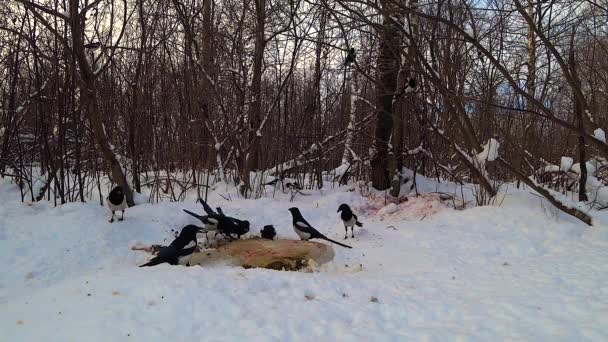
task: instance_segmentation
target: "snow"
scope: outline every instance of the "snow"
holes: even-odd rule
[[[488,142],[484,145],[483,146],[483,151],[478,154],[477,156],[477,160],[478,160],[480,164],[482,164],[486,161],[494,161],[498,156],[498,149],[500,146],[499,142],[493,138],[492,138],[488,140]]]
[[[603,164],[600,160],[594,159],[593,159],[586,162],[586,166],[588,175],[591,174],[595,173],[598,168]],[[579,174],[581,173],[580,164],[581,163],[576,163],[571,166],[570,171],[575,172],[573,173]]]
[[[148,197],[140,193],[134,192],[133,193],[133,199],[135,204],[137,205],[144,204],[148,202]]]
[[[126,210],[125,221],[109,224],[107,210],[95,203],[70,203],[53,208],[48,202],[21,204],[18,187],[0,179],[0,258],[5,263],[0,280],[0,341],[70,341],[84,338],[88,341],[130,340],[134,341],[181,340],[253,340],[266,341],[313,340],[398,341],[449,340],[608,341],[608,235],[608,213],[595,212],[601,223],[592,229],[570,217],[558,213],[528,189],[509,187],[501,206],[488,206],[456,211],[429,191],[457,191],[453,184],[435,184],[419,175],[419,188],[428,194],[399,203],[387,203],[381,192],[364,198],[359,193],[336,188],[296,198],[292,203],[280,192],[276,198],[223,200],[222,193],[210,192],[209,204],[222,207],[226,213],[251,220],[253,235],[265,224],[274,224],[280,238],[296,238],[287,209],[297,205],[309,222],[331,238],[342,240],[344,229],[336,211],[339,203],[349,203],[365,227],[355,229],[355,239],[347,239],[353,250],[335,247],[335,260],[311,273],[276,271],[219,266],[201,268],[162,265],[144,269],[136,266],[148,260],[147,254],[128,248],[138,243],[169,243],[172,231],[196,221],[180,209],[202,211],[191,195],[186,202],[163,202],[156,204],[141,204]]]
[[[574,163],[574,161],[572,158],[563,156],[561,158],[560,171],[566,172],[570,170],[572,167]]]
[[[605,143],[606,143],[606,136],[604,131],[600,128],[599,128],[594,131],[594,137],[599,140]]]

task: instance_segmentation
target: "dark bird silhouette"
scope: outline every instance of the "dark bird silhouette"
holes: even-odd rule
[[[145,264],[144,264],[139,267],[154,266],[163,263],[168,263],[171,265],[186,264],[191,254],[195,252],[198,244],[196,234],[204,232],[203,228],[192,225],[186,225],[181,231],[178,237],[168,246],[164,246],[160,248],[158,255]]]
[[[106,198],[108,207],[112,214],[112,218],[108,221],[111,223],[114,222],[114,215],[116,211],[122,211],[121,217],[117,220],[122,221],[124,218],[124,212],[127,207],[126,197],[121,186],[116,186],[110,193],[108,197]]]
[[[265,239],[273,240],[276,235],[276,232],[274,227],[272,226],[274,225],[265,225],[261,231],[261,237]]]
[[[185,209],[183,209],[183,211],[196,218],[200,220],[204,225],[204,231],[205,235],[210,232],[214,231],[217,232],[218,228],[219,219],[215,218],[219,215],[215,214],[211,215],[199,215],[195,213]]]
[[[406,83],[404,88],[403,93],[407,94],[411,93],[415,91],[417,87],[417,82],[415,78],[410,78],[407,83]]]
[[[265,185],[275,186],[277,183],[282,182],[283,182],[284,178],[284,176],[283,175],[279,175],[279,176],[264,184]]]
[[[201,203],[205,212],[208,214],[206,215],[216,215],[216,211],[215,213],[212,209],[203,199],[200,198],[196,201]]]
[[[339,207],[337,212],[341,213],[341,220],[343,221],[345,228],[345,239],[347,239],[348,226],[351,228],[351,235],[354,239],[354,226],[362,227],[364,225],[358,221],[358,217],[353,213],[350,207],[346,204],[341,204]]]
[[[203,222],[205,226],[204,226],[206,238],[208,232],[213,231],[217,234],[221,234],[232,240],[236,234],[237,239],[251,230],[249,221],[236,219],[228,216],[216,214],[206,215],[202,216],[187,210],[183,208],[183,211]]]
[[[356,57],[356,52],[354,48],[350,48],[345,59],[344,64],[346,66],[348,66],[354,62]]]
[[[96,49],[100,47],[101,45],[101,43],[99,42],[90,42],[92,43],[85,44],[84,47],[88,49]]]
[[[304,219],[301,213],[297,207],[293,207],[288,210],[291,212],[293,220],[293,226],[295,231],[301,239],[306,241],[310,239],[322,239],[347,248],[352,248],[352,247],[328,238],[313,227]]]

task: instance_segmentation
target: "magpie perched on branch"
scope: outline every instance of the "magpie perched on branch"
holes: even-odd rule
[[[411,93],[415,91],[417,87],[417,82],[415,78],[410,78],[406,84],[405,85],[403,92],[404,93],[406,94]]]
[[[154,266],[163,263],[168,263],[171,265],[186,264],[191,254],[195,252],[198,244],[196,234],[204,232],[203,228],[192,225],[186,225],[181,231],[178,237],[168,246],[161,247],[157,256],[153,258],[148,262],[139,267]]]
[[[333,240],[328,238],[313,227],[304,219],[301,213],[297,207],[288,208],[291,213],[293,220],[293,226],[295,231],[301,239],[307,241],[310,239],[322,239],[347,248],[352,248],[352,247]]]
[[[101,44],[100,42],[92,42],[84,45],[85,48],[88,49],[93,49],[93,50],[98,48],[102,45]]]
[[[116,211],[122,211],[121,217],[117,220],[122,221],[124,218],[124,212],[127,207],[126,195],[124,193],[122,187],[116,186],[109,194],[107,198],[106,197],[108,207],[112,214],[112,218],[108,221],[111,223],[114,222],[114,215]]]
[[[351,229],[352,238],[354,238],[354,226],[362,227],[364,225],[360,222],[359,222],[357,217],[352,211],[350,207],[346,204],[341,204],[338,209],[337,213],[341,212],[341,218],[344,224],[345,228],[345,240],[347,237],[348,227],[352,228]]]
[[[344,62],[344,65],[348,67],[351,64],[355,61],[356,56],[356,52],[354,48],[350,48],[347,53],[347,55]]]

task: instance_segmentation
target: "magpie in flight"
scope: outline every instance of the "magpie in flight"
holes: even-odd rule
[[[181,231],[178,237],[168,246],[164,246],[160,248],[158,255],[145,264],[144,264],[139,267],[154,266],[163,263],[169,263],[170,265],[187,264],[192,253],[196,252],[197,242],[196,234],[204,232],[203,228],[192,225],[186,225]]]
[[[108,207],[112,214],[112,218],[108,221],[111,223],[114,222],[114,215],[116,211],[122,211],[121,217],[117,220],[122,221],[124,218],[124,212],[127,207],[126,197],[121,186],[116,186],[110,193],[106,200],[107,200]]]
[[[261,231],[261,234],[262,238],[266,239],[273,240],[276,235],[276,232],[273,226],[274,225],[265,225]]]
[[[348,227],[352,228],[351,229],[352,238],[354,238],[354,226],[362,227],[364,225],[360,222],[359,222],[357,217],[352,211],[350,207],[346,204],[341,204],[339,207],[337,212],[341,212],[341,218],[344,224],[345,228],[345,240],[347,237]]]
[[[291,212],[293,219],[293,226],[295,231],[301,239],[306,241],[310,239],[322,239],[347,248],[352,248],[352,247],[330,239],[325,236],[318,231],[307,222],[303,217],[301,213],[297,207],[293,207],[288,210]]]

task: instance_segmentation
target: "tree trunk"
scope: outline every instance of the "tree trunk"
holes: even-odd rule
[[[81,105],[90,124],[95,138],[96,146],[103,158],[109,168],[110,174],[114,182],[121,186],[127,198],[127,202],[130,207],[134,205],[132,192],[119,162],[108,140],[103,123],[97,101],[96,84],[96,76],[92,70],[87,59],[84,44],[84,24],[85,18],[79,14],[78,10],[79,4],[79,0],[70,0],[70,24],[72,36],[72,48],[80,69],[80,82],[79,84]]]
[[[213,117],[212,112],[211,97],[208,95],[212,93],[212,86],[209,78],[213,79],[214,75],[213,58],[214,58],[213,37],[213,0],[204,0],[203,11],[202,51],[200,51],[200,56],[204,70],[200,75],[200,83],[201,87],[198,95],[201,114],[200,121],[206,127],[206,122]],[[210,167],[210,156],[214,153],[221,153],[215,150],[211,143],[210,145],[209,138],[210,134],[205,134],[201,142],[201,147],[208,146],[208,151],[202,156],[204,167]],[[201,127],[201,132],[205,132],[205,127]]]
[[[402,148],[404,137],[404,115],[408,109],[409,104],[409,111],[415,111],[415,105],[414,96],[409,96],[405,94],[400,94],[408,97],[401,96],[395,101],[393,111],[394,125],[391,144],[392,146],[392,152],[390,164],[390,170],[393,174],[391,181],[391,188],[390,195],[396,198],[399,197],[402,182],[403,154]],[[409,13],[408,20],[410,33],[408,38],[411,40],[407,50],[407,63],[414,63],[416,57],[415,44],[418,34],[418,18],[415,14]],[[402,65],[399,75],[398,84],[401,88],[405,89],[411,78],[415,78],[412,71],[415,68],[406,68]],[[418,0],[410,0],[410,6],[413,11],[416,11],[418,6]]]
[[[585,133],[584,129],[583,104],[582,100],[578,94],[574,91],[574,110],[579,132],[578,140],[579,160],[580,169],[579,188],[579,201],[583,202],[588,200],[586,188],[587,177],[586,158],[586,150],[584,134]],[[574,46],[574,40],[575,30],[573,27],[572,32],[570,48],[569,63],[571,73],[577,87],[580,87],[580,81],[577,73]]]
[[[254,61],[252,74],[251,93],[251,98],[248,117],[249,133],[248,141],[245,145],[247,146],[243,157],[244,159],[240,177],[240,192],[245,198],[251,188],[250,183],[250,171],[258,169],[260,144],[257,135],[261,122],[261,86],[263,61],[265,45],[265,34],[266,0],[255,0],[256,24],[256,35],[254,53]]]
[[[376,125],[374,137],[374,148],[375,152],[371,162],[372,172],[371,176],[372,180],[372,186],[379,190],[384,190],[390,188],[388,147],[394,123],[393,116],[393,100],[396,87],[400,56],[399,52],[400,34],[400,29],[397,23],[390,16],[394,14],[395,8],[391,1],[385,0],[381,2],[382,8],[383,23],[380,30],[379,54],[377,60],[376,108]]]
[[[317,41],[315,49],[315,64],[314,75],[315,79],[314,88],[313,111],[313,117],[317,117],[316,124],[316,132],[320,138],[323,132],[323,125],[321,111],[322,111],[321,104],[321,78],[322,74],[321,65],[323,45],[325,40],[325,30],[327,18],[327,10],[323,7],[321,7],[320,22],[319,32],[317,36]],[[318,189],[322,189],[323,187],[322,169],[323,165],[321,158],[321,150],[318,154],[319,160],[316,169],[317,185]]]

